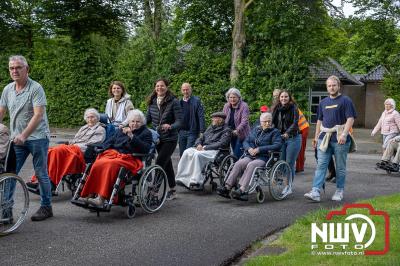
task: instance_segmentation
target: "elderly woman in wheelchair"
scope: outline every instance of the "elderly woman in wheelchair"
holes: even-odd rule
[[[83,186],[81,191],[77,191],[80,195],[78,201],[100,208],[104,206],[105,200],[110,198],[115,183],[122,167],[133,175],[143,168],[143,164],[140,159],[132,155],[134,153],[145,154],[149,153],[152,143],[152,133],[147,129],[144,114],[138,110],[130,111],[128,119],[129,126],[117,130],[112,137],[103,144],[102,148],[103,152],[98,155],[89,172],[88,177],[82,179]]]
[[[279,130],[271,127],[272,123],[272,115],[269,113],[262,113],[260,117],[260,126],[253,127],[251,134],[244,140],[243,147],[245,152],[241,159],[235,163],[228,173],[225,183],[225,185],[217,188],[217,193],[221,196],[229,198],[232,196],[235,199],[247,201],[248,199],[248,195],[249,185],[253,175],[254,171],[257,167],[264,167],[269,158],[269,151],[279,151],[282,144],[282,139]],[[237,190],[233,188],[238,187]],[[239,182],[236,181],[240,178]]]
[[[216,112],[211,115],[212,119],[212,124],[207,129],[201,137],[196,140],[195,147],[190,148],[185,150],[179,162],[176,178],[176,183],[192,190],[202,190],[205,182],[205,175],[203,174],[203,170],[207,163],[213,161],[216,157],[219,151],[226,151],[228,154],[232,131],[225,123],[226,114],[222,112]]]
[[[90,108],[84,111],[84,119],[87,124],[79,129],[72,141],[53,147],[49,148],[48,153],[48,171],[52,186],[53,193],[61,182],[60,182],[63,178],[71,175],[83,173],[86,165],[84,157],[85,152],[87,149],[88,145],[99,144],[104,141],[106,134],[104,127],[99,121],[101,116],[95,108]],[[39,189],[36,176],[33,176],[30,182],[25,183],[29,190],[34,193],[39,194]],[[74,186],[75,181],[69,180],[72,182],[66,182],[72,191]]]

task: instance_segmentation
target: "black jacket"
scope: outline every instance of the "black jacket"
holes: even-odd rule
[[[255,159],[260,159],[266,161],[268,160],[268,151],[280,151],[282,144],[282,139],[279,130],[275,128],[271,128],[263,130],[260,126],[255,126],[252,130],[250,134],[243,143],[243,147],[246,153],[246,157],[251,157],[246,151],[250,148],[259,148],[259,154],[255,155]]]
[[[226,124],[219,126],[209,126],[205,132],[202,137],[198,138],[195,143],[195,147],[200,144],[203,146],[206,146],[205,149],[206,150],[229,149],[231,138],[232,131]]]
[[[289,137],[293,137],[297,135],[299,132],[298,126],[299,114],[297,106],[293,104],[284,107],[279,104],[274,110],[272,115],[273,117],[272,124],[273,122],[273,127],[277,128],[280,132],[282,134],[287,133]]]
[[[145,154],[149,153],[152,143],[152,135],[149,129],[144,125],[133,132],[133,136],[132,139],[127,135],[122,132],[122,129],[118,129],[103,145],[103,149],[114,149],[121,153],[127,154],[134,153],[140,153]]]
[[[181,107],[178,98],[177,100],[174,96],[168,95],[163,100],[160,105],[160,109],[158,108],[157,103],[157,97],[153,98],[151,103],[148,108],[146,118],[148,123],[152,123],[152,128],[159,133],[160,137],[160,141],[177,141],[178,137],[178,131],[182,124],[182,119],[183,119]],[[167,131],[161,131],[161,124],[171,124],[171,129]]]

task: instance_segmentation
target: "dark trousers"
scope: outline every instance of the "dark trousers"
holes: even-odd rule
[[[168,183],[170,188],[174,188],[176,184],[175,181],[175,176],[171,158],[172,155],[175,150],[177,144],[177,140],[173,141],[169,141],[165,142],[161,141],[156,147],[158,153],[156,161],[156,165],[157,164],[163,168],[166,173],[168,179]]]

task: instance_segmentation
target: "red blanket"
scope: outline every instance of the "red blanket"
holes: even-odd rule
[[[61,181],[62,177],[68,174],[76,174],[83,173],[86,165],[83,155],[78,145],[68,145],[62,144],[57,146],[49,148],[48,151],[48,174],[53,184],[57,186],[60,181]],[[32,176],[32,182],[36,182],[37,178],[36,176]]]
[[[90,194],[97,194],[106,199],[108,199],[111,195],[112,190],[117,178],[120,168],[123,167],[132,172],[132,174],[136,174],[143,166],[142,162],[138,159],[129,154],[123,154],[116,151],[116,150],[111,149],[107,150],[98,156],[92,167],[88,176],[84,187],[81,193],[81,197],[86,197]]]

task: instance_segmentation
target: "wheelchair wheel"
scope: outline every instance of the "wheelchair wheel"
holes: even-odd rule
[[[265,199],[265,195],[260,186],[257,186],[256,189],[256,199],[258,203],[263,203]]]
[[[224,185],[227,174],[229,173],[233,165],[237,160],[237,158],[233,155],[229,155],[225,157],[221,163],[219,168],[218,170],[220,185],[222,186]]]
[[[138,186],[139,186],[138,197],[140,205],[143,209],[145,211],[149,213],[153,213],[161,208],[165,201],[167,192],[167,177],[165,172],[159,165],[153,165],[147,168],[146,168],[141,178],[140,178]]]
[[[280,160],[273,165],[273,166],[269,173],[269,191],[272,197],[276,200],[282,200],[285,196],[281,194],[286,186],[291,184],[291,170],[289,165],[286,161]]]
[[[0,236],[5,235],[12,232],[18,228],[22,224],[26,217],[28,211],[29,205],[29,193],[25,183],[22,178],[12,173],[5,173],[0,175]],[[15,187],[13,195],[11,201],[7,201],[5,197],[6,190],[10,186]]]
[[[136,208],[134,204],[132,203],[134,202],[130,202],[127,207],[126,212],[127,217],[130,219],[134,218],[134,217],[136,213]]]

